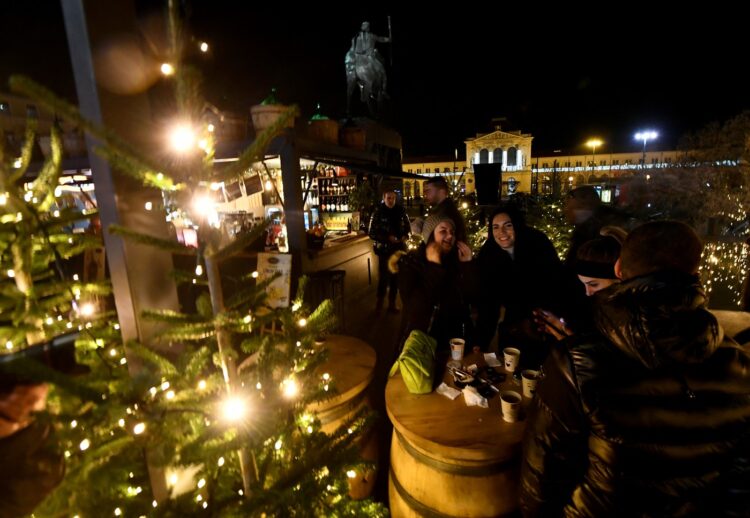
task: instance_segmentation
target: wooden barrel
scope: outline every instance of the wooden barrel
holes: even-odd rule
[[[322,432],[331,433],[338,429],[345,421],[365,407],[371,407],[366,393],[370,382],[373,378],[376,359],[375,351],[365,342],[353,337],[337,335],[329,336],[324,345],[329,355],[327,362],[318,369],[320,375],[328,373],[336,387],[337,393],[334,397],[311,406],[310,410],[316,412],[321,422]],[[376,470],[370,470],[349,479],[350,489],[349,493],[352,498],[359,499],[370,496],[374,487],[376,476]],[[364,432],[360,440],[362,458],[375,464],[378,459],[378,443],[374,428]]]
[[[426,395],[415,395],[408,392],[401,377],[398,373],[390,379],[386,387],[386,408],[394,427],[392,442],[389,487],[390,512],[393,517],[496,517],[515,514],[518,510],[520,456],[524,422],[508,423],[502,420],[498,395],[490,399],[488,409],[466,406],[463,396],[451,400],[434,392]],[[500,386],[501,390],[522,391],[509,378]],[[468,358],[468,363],[484,364],[480,355]]]

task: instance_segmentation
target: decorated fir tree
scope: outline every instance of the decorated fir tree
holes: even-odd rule
[[[329,301],[314,309],[303,305],[304,281],[288,308],[271,307],[266,290],[273,278],[258,282],[256,271],[237,280],[238,290],[224,298],[218,262],[243,249],[263,232],[262,228],[233,240],[221,232],[212,205],[212,185],[236,178],[261,156],[268,141],[294,113],[292,109],[228,167],[214,167],[212,134],[189,84],[190,74],[177,67],[178,109],[197,128],[199,148],[178,168],[151,160],[108,131],[81,118],[76,110],[29,80],[15,77],[12,87],[98,137],[104,144],[98,151],[120,170],[165,193],[165,209],[197,227],[197,247],[142,234],[137,228],[108,228],[128,239],[195,256],[195,269],[175,273],[176,282],[189,282],[196,294],[194,313],[151,308],[145,316],[162,324],[161,349],[134,342],[121,343],[116,315],[108,310],[107,285],[67,277],[72,267],[65,263],[90,246],[102,246],[96,235],[72,233],[72,223],[94,217],[96,212],[64,207],[56,195],[60,168],[60,142],[57,133],[52,134],[52,156],[33,181],[24,181],[34,137],[30,131],[20,158],[3,154],[0,172],[0,247],[3,269],[0,297],[0,334],[8,353],[18,352],[70,330],[80,331],[75,350],[77,363],[88,371],[74,376],[18,355],[3,364],[6,374],[24,382],[49,382],[52,388],[46,412],[37,415],[35,424],[55,431],[48,443],[57,448],[67,468],[63,480],[35,511],[35,516],[318,516],[385,515],[383,507],[370,501],[350,499],[348,480],[368,467],[359,457],[359,438],[372,419],[365,411],[349,416],[336,431],[326,434],[311,407],[336,393],[336,379],[325,369],[326,351],[314,339],[330,330],[334,319]]]

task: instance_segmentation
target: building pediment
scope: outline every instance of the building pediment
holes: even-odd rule
[[[516,132],[508,132],[500,130],[496,130],[496,131],[482,135],[479,135],[475,138],[466,140],[465,143],[471,143],[478,144],[482,142],[492,142],[508,140],[516,142],[520,140],[531,140],[534,138],[529,134],[522,134],[520,131]]]

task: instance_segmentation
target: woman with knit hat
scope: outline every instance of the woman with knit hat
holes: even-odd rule
[[[469,338],[471,333],[469,307],[465,294],[472,280],[473,271],[471,265],[472,253],[467,244],[455,240],[455,224],[450,218],[439,215],[431,215],[425,219],[422,231],[424,242],[415,250],[409,253],[398,252],[392,256],[389,265],[394,273],[399,272],[399,286],[403,307],[399,348],[412,329],[427,332],[437,340],[439,350],[448,348],[448,342],[451,338],[460,337]]]
[[[577,332],[585,331],[593,325],[591,320],[592,312],[591,304],[596,302],[595,294],[621,281],[615,273],[615,265],[619,258],[622,244],[627,234],[622,228],[613,226],[604,226],[600,232],[602,237],[590,240],[581,245],[577,251],[574,266],[578,279],[584,286],[588,305],[579,313],[578,321],[573,324]],[[535,310],[535,317],[541,330],[560,340],[575,333],[565,320],[546,310]]]

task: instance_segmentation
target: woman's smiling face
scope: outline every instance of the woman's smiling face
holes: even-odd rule
[[[496,243],[503,249],[510,249],[514,247],[515,241],[515,231],[510,216],[506,213],[500,213],[493,218],[492,225],[492,233]]]

